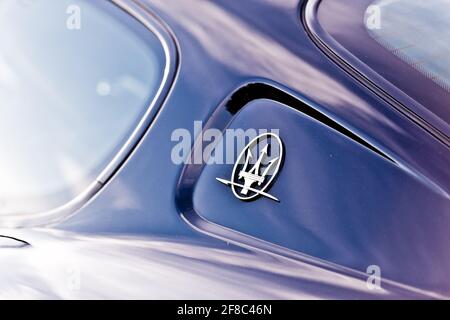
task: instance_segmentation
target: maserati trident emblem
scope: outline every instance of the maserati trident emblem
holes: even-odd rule
[[[258,136],[251,141],[241,152],[233,168],[231,179],[227,180],[220,178],[215,178],[220,182],[231,187],[233,193],[238,199],[245,200],[250,200],[259,196],[263,196],[279,202],[279,199],[267,193],[266,191],[274,180],[281,166],[283,157],[283,146],[281,140],[276,134],[270,133],[266,133]],[[258,154],[258,148],[260,151]]]

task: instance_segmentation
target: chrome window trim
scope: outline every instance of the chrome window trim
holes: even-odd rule
[[[436,116],[424,106],[403,92],[394,85],[382,77],[375,71],[365,64],[335,40],[323,29],[318,20],[317,15],[318,9],[322,0],[305,0],[303,4],[299,8],[299,16],[304,28],[311,39],[319,49],[335,63],[359,82],[398,111],[413,121],[445,145],[450,147],[449,132],[449,126],[441,119]]]
[[[65,204],[50,210],[26,215],[4,215],[0,216],[0,227],[15,228],[46,226],[56,223],[69,217],[93,199],[116,173],[120,170],[133,152],[163,108],[163,104],[170,91],[175,80],[178,66],[178,47],[174,36],[170,29],[163,21],[147,8],[139,4],[134,0],[109,0],[114,4],[124,11],[143,25],[158,38],[162,46],[166,61],[160,85],[153,99],[147,107],[147,109],[138,124],[124,144],[118,152],[97,177],[86,189],[77,196]]]

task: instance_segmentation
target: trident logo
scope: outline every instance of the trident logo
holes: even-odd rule
[[[260,195],[276,201],[280,201],[277,198],[265,192],[276,176],[279,170],[283,153],[283,147],[280,138],[276,135],[272,133],[267,133],[259,136],[252,140],[242,151],[237,160],[233,169],[232,178],[230,181],[225,179],[217,178],[216,179],[223,184],[231,186],[233,192],[236,197],[242,200],[250,200]],[[261,151],[254,165],[250,168],[250,163],[253,159],[252,148],[260,143],[266,139],[267,143]],[[272,151],[278,150],[278,156],[270,160],[266,166],[263,166],[263,161],[267,160],[269,147],[270,146]],[[245,156],[245,162],[241,169],[238,168],[244,156]],[[236,189],[236,188],[240,188],[239,194]],[[243,185],[241,182],[243,179]]]
[[[266,157],[268,153],[268,149],[269,145],[266,145],[261,152],[260,156],[257,160],[253,167],[248,171],[246,171],[250,160],[253,159],[252,153],[250,149],[247,150],[247,155],[245,164],[243,168],[239,174],[239,179],[244,178],[245,182],[243,187],[240,193],[246,195],[253,184],[253,183],[258,182],[259,187],[264,181],[267,174],[271,168],[276,162],[279,158],[279,156],[271,160],[268,165],[263,172],[262,175],[259,175],[262,160]]]

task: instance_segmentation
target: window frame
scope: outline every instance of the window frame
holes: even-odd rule
[[[447,146],[450,147],[450,125],[433,113],[420,103],[405,93],[396,86],[384,78],[345,48],[326,31],[321,25],[318,19],[318,11],[322,0],[305,0],[300,8],[300,18],[304,28],[311,39],[322,52],[326,54],[329,58],[357,80],[361,84],[369,89],[385,101],[387,101],[392,107],[406,116],[432,135]]]
[[[42,212],[24,215],[12,214],[7,214],[0,216],[0,227],[5,227],[14,228],[47,226],[58,222],[72,215],[95,197],[107,184],[115,174],[121,170],[144,136],[155,118],[162,108],[163,104],[171,89],[177,73],[179,57],[175,38],[169,28],[151,11],[140,6],[132,0],[111,0],[111,3],[116,6],[145,27],[148,31],[153,33],[159,41],[162,47],[164,53],[165,63],[163,70],[163,76],[155,95],[143,112],[143,114],[138,123],[119,150],[95,179],[87,188],[71,200],[61,206]]]

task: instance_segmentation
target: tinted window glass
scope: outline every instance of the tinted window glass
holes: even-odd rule
[[[450,99],[450,62],[449,58],[450,48],[450,1],[446,0],[425,1],[421,0],[363,0],[359,1],[347,0],[334,1],[330,0],[322,0],[319,5],[317,15],[320,25],[324,30],[339,46],[327,42],[337,53],[342,55],[350,64],[355,66],[355,58],[369,68],[363,70],[364,75],[374,79],[367,71],[369,69],[397,88],[404,94],[418,103],[419,108],[415,106],[407,105],[422,117],[436,124],[441,130],[448,132],[448,125],[450,121],[450,109],[447,104]],[[382,89],[389,91],[389,86],[381,84]]]
[[[136,20],[108,1],[74,0],[38,0],[28,1],[6,0],[0,3],[0,220],[2,215],[42,212],[62,205],[74,198],[94,182],[96,178],[112,159],[135,128],[161,85],[165,63],[164,51],[158,38]]]
[[[378,17],[372,17],[373,21],[365,24],[369,34],[373,39],[381,44],[384,48],[397,56],[416,70],[420,72],[438,85],[443,87],[446,91],[450,91],[450,1],[444,0],[425,1],[421,0],[399,0],[395,1],[389,0],[376,0],[371,5],[373,9],[366,15],[368,20],[370,15],[376,15],[375,10],[379,10]]]

